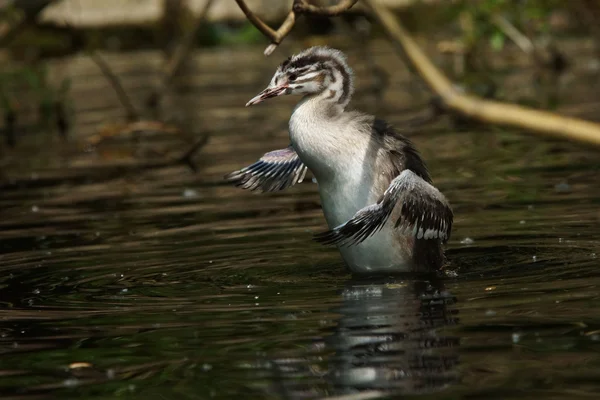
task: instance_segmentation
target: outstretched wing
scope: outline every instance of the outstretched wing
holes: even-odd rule
[[[360,243],[381,229],[386,223],[396,206],[401,206],[400,216],[394,226],[407,234],[411,234],[418,239],[439,239],[445,242],[450,238],[453,219],[453,212],[447,200],[441,192],[410,170],[404,170],[399,176],[394,179],[379,201],[358,211],[353,218],[332,230],[316,235],[315,240],[324,244],[349,245]]]
[[[225,180],[232,183],[241,188],[251,190],[257,190],[261,192],[270,192],[283,190],[303,181],[307,168],[302,162],[293,148],[291,146],[284,149],[277,150],[266,153],[255,163],[238,171],[233,172],[225,176]]]

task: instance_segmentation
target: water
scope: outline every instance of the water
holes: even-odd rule
[[[186,145],[172,136],[103,145],[91,153],[80,143],[84,134],[97,128],[96,114],[123,115],[107,92],[92,105],[79,101],[78,136],[65,145],[41,135],[24,136],[16,150],[5,151],[4,183],[0,200],[0,395],[12,399],[221,399],[240,398],[293,399],[343,396],[347,399],[383,398],[386,392],[421,399],[491,398],[506,399],[534,399],[595,398],[600,388],[600,301],[599,297],[600,159],[596,150],[559,141],[547,141],[481,125],[459,132],[444,121],[411,134],[427,161],[437,186],[448,196],[455,210],[454,232],[447,251],[450,264],[440,279],[401,277],[368,281],[353,279],[345,269],[336,250],[311,242],[311,235],[325,228],[315,185],[310,180],[279,194],[255,195],[224,184],[222,175],[252,162],[264,152],[288,145],[285,124],[293,98],[246,110],[242,105],[268,81],[274,59],[261,61],[259,49],[241,53],[255,61],[254,84],[234,85],[238,70],[217,50],[204,58],[208,76],[230,77],[197,84],[181,96],[198,99],[184,111],[198,116],[194,132],[211,134],[210,143],[197,155],[198,173],[181,166],[146,169],[105,169],[132,160],[131,149],[168,147],[173,155]],[[398,125],[407,117],[406,91],[398,83],[387,93],[379,114]],[[369,111],[377,107],[364,89],[359,83],[356,106]],[[75,93],[84,93],[82,80],[99,83],[88,76],[73,84]],[[397,60],[383,51],[378,60]],[[398,64],[380,62],[390,70]]]

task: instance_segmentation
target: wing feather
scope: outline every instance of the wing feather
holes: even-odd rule
[[[266,153],[255,163],[238,171],[235,171],[225,176],[225,180],[247,190],[265,192],[271,192],[283,190],[303,181],[307,171],[307,167],[303,164],[298,155],[293,148],[290,146],[284,149],[276,150]]]
[[[360,210],[347,222],[329,231],[316,235],[315,240],[324,244],[333,244],[342,246],[353,245],[360,243],[380,230],[388,220],[397,206],[401,204],[400,215],[393,226],[402,232],[423,240],[438,239],[446,242],[450,237],[453,219],[453,212],[448,202],[441,192],[412,171],[407,169],[394,179],[379,201]]]

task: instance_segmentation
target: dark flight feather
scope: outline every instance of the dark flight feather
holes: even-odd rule
[[[399,176],[394,179],[379,201],[358,211],[349,221],[329,231],[316,235],[315,240],[324,244],[332,244],[344,246],[357,244],[363,241],[381,229],[385,224],[397,205],[401,204],[400,217],[395,223],[396,228],[419,239],[438,239],[445,243],[450,237],[453,219],[453,213],[451,207],[442,193],[411,170],[406,169]]]
[[[308,168],[301,161],[294,149],[290,146],[288,148],[272,151],[265,154],[255,163],[238,171],[235,171],[225,176],[225,180],[241,188],[254,191],[265,192],[271,192],[283,190],[303,181]]]

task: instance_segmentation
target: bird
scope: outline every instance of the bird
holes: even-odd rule
[[[323,213],[329,229],[314,235],[314,240],[325,245],[336,245],[345,263],[353,274],[384,274],[439,271],[447,265],[443,247],[450,238],[453,220],[453,211],[446,197],[434,186],[426,164],[414,144],[383,119],[355,110],[346,110],[354,91],[354,75],[343,52],[326,46],[313,46],[289,57],[278,66],[268,86],[245,105],[253,106],[269,99],[285,95],[303,96],[293,109],[289,123],[290,146],[266,153],[257,162],[225,176],[226,181],[244,189],[261,192],[271,192],[284,190],[302,182],[309,169],[316,180]]]

